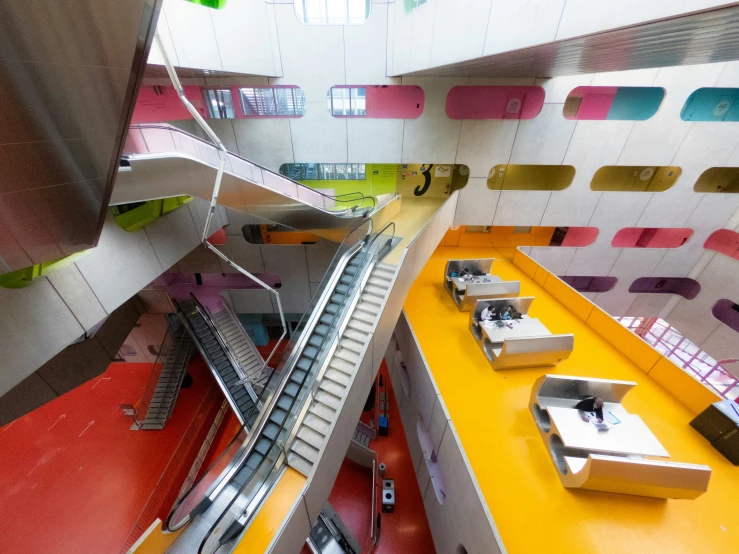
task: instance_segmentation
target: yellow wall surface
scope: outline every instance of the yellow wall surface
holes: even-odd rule
[[[692,387],[700,384],[682,371],[687,380],[677,380],[670,362],[651,349],[641,350],[593,312],[594,308],[572,289],[564,289],[527,257],[516,256],[526,271],[514,265],[493,248],[438,248],[410,290],[404,308],[453,421],[482,492],[509,554],[611,552],[615,553],[726,554],[739,552],[739,470],[712,448],[708,442],[688,425],[697,410],[711,402],[712,396]],[[636,381],[638,385],[625,397],[623,405],[630,413],[639,414],[670,454],[672,461],[710,465],[713,472],[707,493],[694,500],[665,500],[601,492],[564,489],[527,407],[533,382],[544,373]],[[442,276],[447,259],[468,259],[496,257],[492,272],[505,280],[521,280],[521,296],[535,296],[529,315],[541,320],[552,333],[574,333],[576,343],[571,356],[555,367],[493,371],[468,330],[469,313],[460,313],[442,287]],[[694,401],[686,402],[670,394],[684,395],[687,390]],[[627,354],[613,346],[623,338]],[[644,368],[656,373],[653,380]]]

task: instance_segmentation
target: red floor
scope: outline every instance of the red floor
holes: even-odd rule
[[[214,381],[200,357],[196,357],[189,368],[195,382],[192,387],[181,391],[173,416],[162,431],[129,431],[132,421],[124,416],[119,407],[122,403],[133,403],[141,397],[151,370],[151,364],[115,363],[102,375],[0,429],[0,552],[18,554],[52,553],[57,554],[78,553],[115,554],[119,552],[180,441]]]
[[[426,554],[435,552],[431,534],[400,417],[384,360],[379,372],[387,384],[387,390],[390,401],[389,418],[390,422],[388,436],[371,441],[369,447],[377,452],[379,462],[387,465],[386,477],[395,479],[396,500],[395,513],[382,514],[382,528],[380,541],[372,553],[385,554]],[[363,552],[368,553],[372,544],[370,537],[371,484],[372,478],[371,471],[345,459],[329,498],[330,502],[345,524],[363,546]]]

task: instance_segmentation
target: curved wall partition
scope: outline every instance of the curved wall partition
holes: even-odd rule
[[[575,167],[568,165],[544,165],[512,164],[501,164],[495,166],[488,174],[487,185],[490,190],[518,190],[541,191],[560,191],[570,186],[575,176]]]
[[[739,121],[739,88],[700,88],[692,93],[687,100],[681,111],[680,118],[685,121],[709,121],[720,122]]]
[[[662,277],[643,277],[635,280],[629,287],[628,292],[633,293],[664,294],[676,294],[690,300],[696,297],[701,290],[701,286],[699,282],[690,278]]]
[[[424,93],[421,87],[413,85],[337,85],[330,88],[326,96],[328,111],[335,117],[353,117],[395,119],[414,119],[420,116],[424,108]]]
[[[580,86],[572,90],[566,99],[563,109],[563,114],[566,119],[579,120],[646,120],[652,117],[658,110],[665,95],[665,90],[660,87],[626,87],[604,86]]]
[[[735,331],[739,334],[739,305],[731,300],[727,299],[720,299],[712,308],[712,313],[715,318]]]
[[[739,233],[728,229],[721,229],[712,233],[708,238],[703,245],[705,249],[712,250],[737,260],[739,260]]]
[[[686,228],[625,228],[618,231],[612,240],[611,246],[619,248],[677,248],[683,245],[693,235],[693,230]]]
[[[596,191],[647,192],[664,192],[673,186],[682,173],[681,168],[676,166],[604,166],[597,170],[590,183],[591,190]]]
[[[513,119],[532,119],[539,114],[543,106],[545,95],[544,88],[537,86],[456,86],[449,91],[446,101],[446,115],[452,119],[481,119],[490,120]]]
[[[700,175],[693,188],[694,192],[705,193],[739,193],[739,168],[735,167],[714,167],[706,170]]]

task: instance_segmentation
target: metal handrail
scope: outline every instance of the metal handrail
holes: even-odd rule
[[[360,191],[351,192],[338,195],[329,195],[305,185],[289,177],[277,172],[275,172],[240,155],[231,151],[227,151],[228,155],[232,156],[271,174],[281,177],[301,188],[319,195],[326,199],[342,201],[342,197],[349,196],[357,194],[361,195],[362,201],[370,200],[373,205],[371,211],[376,208],[377,202],[375,196],[367,196]],[[202,138],[183,130],[168,124],[135,124],[130,126],[130,129],[136,129],[143,130],[148,128],[155,129],[160,129],[178,133],[189,137],[202,143],[218,148],[218,145],[212,143]]]
[[[147,386],[137,407],[134,411],[134,422],[138,424],[142,424],[146,417],[157,384],[165,365],[167,356],[174,340],[174,334],[170,325],[168,325],[167,330],[163,339],[148,381]],[[140,413],[143,417],[139,417]]]
[[[297,353],[302,350],[302,346],[307,342],[310,332],[314,327],[330,297],[333,292],[332,287],[328,286],[333,281],[338,281],[349,259],[357,252],[353,249],[362,247],[370,237],[373,221],[369,219],[359,224],[347,235],[339,246],[322,280],[312,298],[308,308],[303,314],[297,326],[299,328],[308,316],[308,321],[298,342],[290,353],[284,367],[289,369],[285,371],[276,390],[263,400],[263,396],[269,389],[268,385],[281,360],[276,363],[272,369],[268,380],[258,398],[266,407],[262,412],[247,440],[235,457],[236,461],[231,463],[227,469],[209,488],[203,498],[215,498],[240,468],[244,461],[251,453],[256,443],[256,438],[260,435],[277,400],[287,384],[297,361]],[[352,234],[369,222],[369,227],[366,236],[342,254],[340,250]],[[189,515],[185,516],[179,525],[173,526],[171,519],[179,506],[183,503],[190,491],[187,492],[178,502],[167,521],[167,528],[173,531],[179,528],[189,520]],[[315,307],[311,310],[315,297],[319,297]],[[332,272],[330,272],[340,254],[341,255]],[[324,283],[328,278],[328,284],[321,290]],[[194,489],[200,481],[199,479],[190,490]]]
[[[228,401],[241,424],[245,426],[246,418],[244,418],[234,400],[226,384],[216,370],[213,372],[216,382],[223,392],[224,395]],[[189,330],[194,340],[204,359],[208,361],[211,359],[197,337],[197,333],[185,313],[180,304],[174,299],[172,299],[179,314],[181,314],[181,319]]]
[[[265,362],[263,357],[240,322],[237,315],[231,306],[225,300],[221,290],[221,302],[233,321],[237,324],[237,330],[244,340],[248,342],[252,351],[261,358],[262,362]],[[249,378],[249,376],[244,373],[243,379],[249,380],[251,382],[255,382]],[[264,365],[263,363],[261,369],[263,378],[267,376],[264,372]]]
[[[269,452],[276,446],[280,448],[282,452],[281,456],[287,459],[286,446],[293,438],[298,423],[308,404],[307,398],[309,398],[313,395],[313,391],[306,393],[306,397],[302,399],[303,407],[300,414],[296,414],[296,418],[290,423],[290,429],[291,431],[281,445],[278,444],[279,438],[288,427],[289,416],[287,416],[281,425],[274,438],[270,442],[268,449]],[[211,533],[221,524],[221,520],[229,511],[234,502],[239,498],[242,493],[250,484],[253,477],[257,474],[256,468],[251,476],[239,489],[223,512],[209,530],[206,535],[201,544],[201,548],[206,542]],[[321,372],[328,362],[338,337],[335,337],[331,342],[332,346],[327,350],[324,358],[321,359],[315,358],[311,364],[311,369],[307,370],[305,375],[298,388],[302,392],[313,367],[317,364]],[[239,467],[234,466],[227,477],[222,481],[222,486],[217,487],[210,496],[212,502],[215,498],[236,473],[253,449],[253,445],[244,457],[240,458]],[[347,315],[344,310],[346,303],[351,297],[348,293],[347,296],[343,299],[340,307],[333,316],[331,323],[329,327],[333,326],[339,317]],[[261,430],[268,419],[264,414],[271,412],[271,408],[263,412],[263,416],[260,423],[261,429],[251,436],[250,443],[256,444],[256,440],[261,436]],[[236,518],[240,523],[249,519],[252,513],[250,510],[254,503],[250,502],[248,506],[243,510],[242,515]],[[366,239],[358,244],[361,250],[365,250],[365,256],[372,254],[367,245],[370,242]],[[364,273],[359,271],[353,276],[352,283],[348,286],[351,291],[356,281]],[[319,353],[323,349],[329,339],[329,335],[326,335],[320,345],[316,347]],[[291,402],[289,408],[286,410],[289,415],[301,394],[300,392]],[[279,394],[287,381],[283,380],[280,391],[274,395],[272,402],[279,398]],[[340,274],[337,268],[333,276],[337,282]],[[316,309],[314,312],[319,316],[323,310]],[[327,287],[327,291],[330,291],[333,295],[333,288]],[[361,255],[357,252],[352,253],[352,257],[355,255]],[[290,370],[290,374],[296,365],[293,365]],[[342,259],[348,260],[345,255]],[[307,333],[301,339],[308,335]]]
[[[244,381],[245,375],[235,354],[218,328],[213,322],[209,311],[204,307],[193,293],[189,293],[194,302],[197,311],[200,312],[207,325],[223,349],[226,355],[240,379],[238,384],[242,384],[254,403],[257,404],[257,396],[250,383]]]

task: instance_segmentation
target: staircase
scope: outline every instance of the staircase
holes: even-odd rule
[[[240,366],[242,374],[251,384],[255,391],[259,392],[267,381],[269,374],[264,371],[264,360],[242,325],[227,308],[217,313],[212,315],[213,322],[220,332]]]
[[[192,340],[185,328],[181,325],[176,331],[168,330],[162,345],[154,370],[156,373],[158,363],[162,364],[155,386],[150,390],[148,386],[141,404],[147,404],[144,419],[136,418],[132,430],[145,430],[162,429],[173,411],[194,347]]]
[[[250,428],[258,414],[257,395],[249,382],[242,382],[241,367],[208,313],[194,297],[189,300],[179,303],[180,316],[194,339],[199,350],[209,366],[240,422]]]
[[[331,425],[342,405],[349,385],[358,368],[370,337],[375,327],[385,301],[389,294],[396,268],[392,265],[380,262],[372,272],[350,317],[346,328],[339,339],[338,346],[331,358],[326,371],[318,384],[313,399],[290,447],[287,460],[289,465],[306,476],[310,475],[313,465],[317,460],[320,450],[328,435]]]

